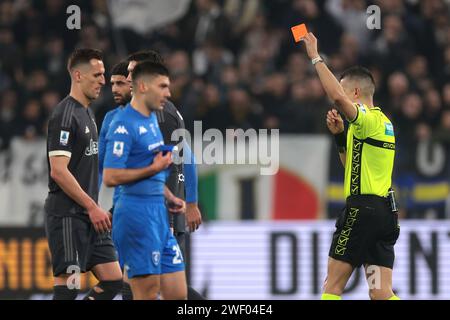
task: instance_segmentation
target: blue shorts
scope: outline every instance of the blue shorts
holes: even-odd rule
[[[114,209],[112,238],[118,253],[120,265],[126,271],[129,278],[142,275],[163,274],[181,271],[185,270],[184,260],[179,246],[170,229],[167,211],[163,196],[139,196],[122,194],[116,204]]]

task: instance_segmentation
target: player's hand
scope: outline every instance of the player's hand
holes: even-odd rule
[[[154,158],[152,165],[157,172],[163,171],[164,170],[168,168],[172,163],[172,152],[168,152],[164,155],[163,156],[163,152],[159,152]]]
[[[93,209],[89,209],[88,212],[89,217],[93,225],[95,230],[99,233],[103,233],[111,230],[111,222],[107,212],[98,206],[95,206],[91,208]]]
[[[326,121],[328,128],[333,135],[335,135],[343,132],[344,130],[344,124],[343,120],[335,108],[331,110],[329,110],[326,117]]]
[[[317,46],[317,38],[310,32],[300,39],[305,43],[306,51],[307,49],[307,54],[310,59],[313,59],[319,56]]]
[[[176,214],[184,214],[186,211],[186,205],[185,201],[175,196],[168,200],[168,208],[169,212]]]
[[[186,206],[186,225],[187,225],[190,232],[193,232],[197,230],[202,222],[202,218],[201,213],[198,207],[197,203],[188,203]]]

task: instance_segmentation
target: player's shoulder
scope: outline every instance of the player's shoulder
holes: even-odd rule
[[[123,108],[122,106],[119,106],[111,110],[106,113],[104,118],[104,122],[111,122],[118,112],[119,112],[124,109]]]
[[[183,119],[181,115],[178,110],[178,109],[173,102],[169,101],[168,100],[164,107],[163,112],[167,113],[175,117],[179,117],[182,119]]]
[[[128,135],[132,134],[135,129],[136,125],[136,121],[134,121],[132,117],[129,113],[127,107],[117,112],[113,115],[113,116],[112,120],[110,124],[110,131],[111,129],[113,134]]]
[[[82,105],[72,97],[68,95],[55,106],[50,117],[50,121],[60,122],[61,126],[66,127],[70,127],[72,120],[76,115],[76,109]]]

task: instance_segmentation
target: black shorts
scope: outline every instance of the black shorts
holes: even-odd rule
[[[398,221],[398,214],[391,211],[390,206],[386,198],[370,195],[349,196],[345,208],[336,221],[336,230],[333,235],[329,256],[335,259],[350,263],[355,268],[365,264],[382,266],[392,269],[395,257],[394,250],[394,246],[399,236],[400,228]]]
[[[46,214],[45,224],[45,228],[52,260],[53,274],[55,277],[66,273],[70,274],[77,270],[82,273],[90,270],[97,265],[117,261],[118,259],[116,251],[110,233],[98,234],[87,216],[63,216],[50,214]]]

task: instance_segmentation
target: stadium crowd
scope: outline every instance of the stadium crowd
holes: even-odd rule
[[[66,29],[66,7],[72,3],[66,0],[13,1],[3,0],[0,4],[0,149],[7,149],[12,137],[20,136],[31,139],[45,135],[47,118],[70,84],[66,69],[67,54],[77,47],[92,47],[104,50],[106,71],[130,52],[150,47],[162,53],[171,72],[173,102],[181,108],[188,129],[192,130],[194,120],[203,120],[203,129],[216,128],[223,130],[230,128],[279,128],[281,133],[300,133],[309,134],[326,133],[325,112],[331,107],[301,45],[294,43],[290,30],[291,26],[304,22],[319,39],[319,47],[331,69],[338,75],[347,67],[358,64],[368,67],[374,75],[378,87],[375,100],[392,120],[400,147],[396,165],[406,170],[412,165],[408,157],[419,141],[431,139],[443,143],[450,151],[450,4],[444,0],[411,1],[393,0],[273,0],[269,1],[249,0],[192,0],[187,11],[180,19],[143,34],[127,29],[114,28],[106,0],[78,1],[82,14],[81,31]],[[107,85],[101,96],[92,106],[96,113],[99,127],[105,113],[115,106]],[[374,4],[381,8],[381,28],[372,30],[367,27],[367,7]]]

